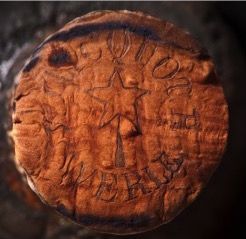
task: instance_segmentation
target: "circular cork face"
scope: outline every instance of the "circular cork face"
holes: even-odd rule
[[[222,88],[215,73],[214,65],[207,53],[190,35],[171,24],[143,14],[125,11],[103,11],[89,14],[74,20],[44,41],[36,50],[19,75],[18,82],[14,97],[13,132],[17,165],[26,175],[30,185],[43,201],[74,221],[95,230],[118,234],[129,234],[149,230],[171,220],[196,198],[215,170],[223,153],[227,139],[228,121],[228,112]]]

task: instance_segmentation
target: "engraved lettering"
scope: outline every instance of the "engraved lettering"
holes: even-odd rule
[[[168,96],[175,95],[173,96],[180,95],[187,95],[187,96],[191,95],[192,89],[192,84],[189,78],[185,77],[181,77],[179,78],[170,80],[169,82],[168,80],[167,92]]]
[[[156,175],[151,171],[149,167],[144,168],[143,170],[146,174],[150,180],[156,184],[157,188],[160,188],[161,185],[167,181],[165,179],[164,181],[157,177],[157,175]]]
[[[144,40],[139,49],[136,55],[135,60],[144,66],[148,63],[152,56],[154,55],[156,47],[154,44],[149,43],[145,40]]]
[[[131,200],[137,198],[139,195],[139,193],[146,194],[151,192],[151,190],[146,188],[145,189],[144,182],[142,182],[142,177],[136,172],[131,172],[133,173],[125,174],[124,175],[126,180],[128,191],[128,200]]]
[[[101,200],[109,202],[113,202],[115,200],[117,193],[118,190],[117,185],[117,177],[115,174],[111,173],[101,172],[101,181],[99,185],[98,189],[96,193],[96,197],[101,199]]]
[[[120,58],[124,56],[128,51],[130,47],[130,37],[129,32],[125,31],[114,31],[109,33],[107,42],[108,44],[109,49],[114,59]]]
[[[154,68],[152,72],[153,77],[157,78],[158,79],[171,79],[176,75],[180,68],[180,63],[176,60],[168,56],[163,58],[154,66]]]
[[[169,122],[165,119],[162,119],[160,118],[156,120],[156,125],[157,127],[167,125],[168,123]]]
[[[194,109],[193,108],[192,114],[186,114],[178,112],[175,112],[172,108],[171,112],[172,118],[172,122],[170,123],[170,127],[172,130],[183,129],[198,129],[200,124],[199,123],[199,116],[198,112]]]
[[[164,152],[162,152],[159,157],[155,158],[157,159],[152,160],[152,163],[158,163],[163,166],[164,169],[163,174],[163,179],[162,183],[169,183],[172,179],[173,178],[175,173],[179,170],[183,162],[186,157],[186,155],[182,153],[175,156],[169,156]]]
[[[97,173],[97,169],[93,170],[86,169],[86,168],[82,163],[80,170],[78,178],[76,180],[77,184],[80,185],[91,186],[92,182],[94,178]]]

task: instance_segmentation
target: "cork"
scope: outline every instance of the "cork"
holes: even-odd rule
[[[214,63],[204,47],[187,32],[170,23],[139,12],[121,11],[97,11],[75,19],[42,42],[33,53],[19,75],[14,95],[13,114],[13,136],[15,144],[15,156],[16,164],[25,175],[29,184],[42,201],[73,221],[94,230],[115,234],[133,234],[153,229],[172,220],[186,207],[195,200],[210,178],[220,162],[226,145],[228,130],[228,109],[221,84],[215,71]]]

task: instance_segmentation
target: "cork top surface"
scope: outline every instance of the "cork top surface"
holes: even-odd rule
[[[39,45],[19,75],[16,89],[14,95],[13,134],[15,145],[16,163],[25,174],[31,187],[43,201],[74,221],[95,230],[118,234],[129,234],[149,230],[170,221],[195,199],[209,179],[219,163],[226,144],[228,127],[228,111],[222,88],[215,73],[214,64],[204,48],[186,32],[167,22],[139,13],[124,11],[103,11],[91,13],[70,22]]]

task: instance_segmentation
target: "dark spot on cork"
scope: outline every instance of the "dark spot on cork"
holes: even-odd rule
[[[16,117],[13,122],[15,124],[19,124],[23,122],[17,117]]]
[[[66,209],[64,205],[63,204],[59,204],[56,209],[58,212],[65,216],[70,217],[68,218],[73,218],[73,213]]]
[[[126,22],[125,23],[119,22],[107,22],[109,23],[97,24],[92,24],[84,26],[77,26],[72,28],[67,31],[60,32],[54,35],[49,40],[48,38],[48,42],[55,41],[67,41],[77,37],[84,36],[96,31],[111,30],[126,30],[150,39],[155,40],[160,40],[159,36],[158,36],[150,29],[145,28],[147,27],[135,26],[130,24]]]
[[[14,100],[11,106],[12,106],[12,111],[15,112],[16,110],[16,102]]]
[[[204,48],[202,48],[200,52],[199,51],[196,58],[199,60],[210,60],[211,58],[208,53],[206,49]]]
[[[137,137],[142,135],[141,129],[137,128],[136,128],[132,130],[131,130],[124,135],[121,136],[125,139]]]
[[[19,93],[21,94],[16,94],[16,95],[14,99],[16,101],[20,100],[24,95],[25,94]]]
[[[139,130],[133,130],[128,133],[130,134],[127,134],[128,139],[129,138],[132,138],[142,135],[141,131]]]
[[[36,66],[39,60],[39,57],[35,57],[31,60],[30,61],[24,68],[23,71],[24,73],[29,72]]]
[[[219,84],[219,80],[215,72],[213,71],[211,71],[209,75],[207,77],[203,82],[203,84],[207,84],[208,86],[208,84],[217,85]]]
[[[146,215],[133,215],[126,218],[122,217],[103,217],[87,214],[89,215],[82,215],[78,216],[77,220],[81,223],[87,226],[91,226],[95,225],[100,226],[109,226],[114,228],[118,228],[127,229],[147,227],[151,222],[152,221],[150,217]]]
[[[45,44],[55,41],[60,41],[65,42],[72,39],[83,36],[85,36],[91,33],[99,31],[112,30],[124,30],[135,33],[136,34],[152,40],[157,40],[155,41],[161,40],[159,36],[155,34],[153,30],[145,27],[143,26],[138,26],[131,24],[127,22],[106,22],[108,23],[95,24],[91,24],[80,26],[76,26],[66,31],[62,31],[55,34],[51,37],[45,41],[39,46],[35,49],[34,54],[40,50]]]
[[[144,26],[140,26],[127,22],[112,21],[110,22],[95,24],[79,25],[65,31],[62,31],[55,34],[42,43],[34,50],[33,55],[37,53],[45,44],[56,41],[60,41],[65,42],[75,38],[88,35],[94,32],[100,31],[104,31],[123,30],[128,31],[143,37],[150,40],[157,41],[163,44],[192,52],[197,52],[197,56],[202,59],[208,58],[207,51],[203,48],[197,46],[199,50],[195,50],[190,46],[184,47],[175,41],[165,40],[160,37],[154,30],[148,27],[148,28]]]
[[[133,215],[126,217],[102,217],[98,215],[87,214],[79,215],[75,215],[75,213],[71,211],[67,210],[63,204],[59,204],[56,209],[59,212],[63,215],[68,217],[86,226],[99,226],[103,227],[105,226],[109,226],[113,228],[129,229],[138,228],[143,228],[148,226],[158,219],[149,216],[144,214],[134,215]]]
[[[48,58],[49,65],[56,67],[72,65],[73,63],[71,56],[69,52],[63,48],[59,48],[57,49],[53,49]]]

